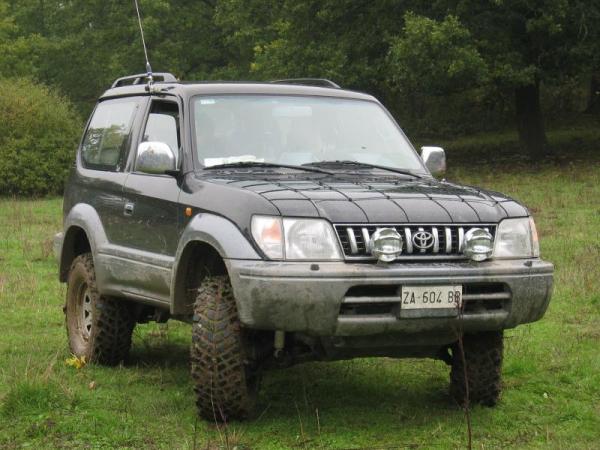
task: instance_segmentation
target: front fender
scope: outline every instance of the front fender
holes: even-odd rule
[[[215,248],[223,259],[244,259],[249,260],[262,259],[247,239],[237,227],[231,221],[220,216],[208,213],[200,213],[191,220],[186,227],[181,236],[176,256],[176,262],[185,248],[190,242],[195,241],[205,242]]]
[[[175,298],[177,291],[176,287],[180,276],[185,276],[185,267],[180,266],[185,263],[184,253],[190,244],[201,242],[207,244],[214,248],[223,260],[233,259],[248,260],[262,260],[261,256],[255,250],[249,241],[233,222],[221,216],[208,213],[201,213],[192,218],[184,230],[180,239],[174,263],[171,293],[171,306],[176,304]]]

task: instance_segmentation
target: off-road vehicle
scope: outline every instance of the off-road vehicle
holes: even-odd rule
[[[424,147],[419,155],[390,114],[373,96],[342,89],[328,80],[287,80],[265,83],[182,83],[170,74],[154,74],[154,84],[142,74],[119,79],[101,96],[86,127],[64,195],[64,229],[54,240],[60,264],[60,280],[67,283],[66,324],[71,352],[96,363],[114,365],[127,358],[135,323],[175,319],[191,323],[191,371],[200,415],[212,420],[249,417],[253,410],[262,369],[306,361],[378,356],[441,359],[450,365],[450,393],[460,404],[469,401],[494,406],[500,395],[504,329],[541,319],[551,297],[553,265],[540,259],[536,228],[528,210],[508,196],[433,178],[445,168],[445,155],[439,147]]]

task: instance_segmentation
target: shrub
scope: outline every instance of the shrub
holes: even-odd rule
[[[0,195],[39,195],[52,194],[61,192],[70,167],[74,159],[75,151],[81,132],[81,121],[70,102],[45,86],[22,79],[2,79],[0,83]]]

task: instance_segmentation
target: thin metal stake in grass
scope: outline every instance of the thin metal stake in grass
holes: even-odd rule
[[[193,450],[196,450],[197,448],[197,429],[198,419],[198,415],[196,412],[195,417],[194,425],[193,440]]]
[[[296,401],[294,401],[295,406],[297,413],[300,425],[300,430],[303,447],[306,448],[306,440],[303,427],[303,424],[298,406]]]
[[[324,448],[323,442],[322,441],[321,430],[319,414],[318,408],[315,409],[317,424],[317,429],[320,445],[321,448]]]
[[[464,329],[463,328],[463,309],[464,301],[462,305],[458,305],[458,346],[463,369],[465,396],[464,402],[462,406],[464,411],[467,428],[467,446],[468,450],[472,450],[472,429],[470,409],[469,379],[463,342]]]

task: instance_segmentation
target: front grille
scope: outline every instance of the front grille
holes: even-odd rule
[[[483,228],[495,236],[495,224],[427,225],[404,224],[396,225],[345,225],[337,224],[335,229],[346,258],[351,259],[375,259],[371,254],[368,248],[368,244],[373,233],[379,228],[393,228],[403,237],[403,250],[401,256],[396,259],[418,259],[422,258],[437,259],[453,259],[464,258],[463,252],[464,236],[472,228]],[[413,237],[421,231],[428,233],[434,238],[427,248],[419,248]]]

